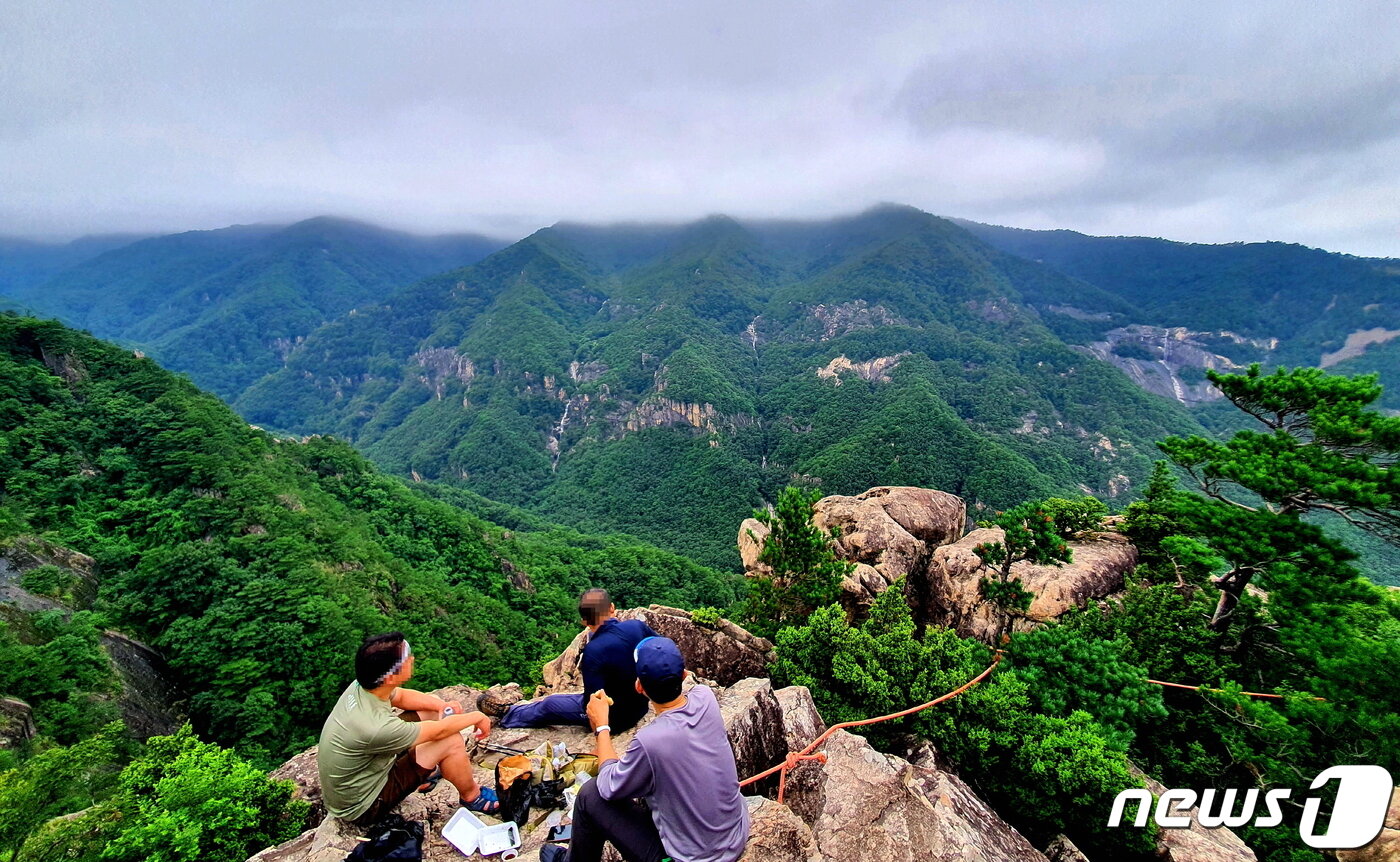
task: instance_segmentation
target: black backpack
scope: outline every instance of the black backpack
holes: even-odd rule
[[[424,831],[421,823],[405,820],[398,814],[391,814],[373,826],[368,833],[368,840],[361,843],[345,858],[347,862],[421,862]]]

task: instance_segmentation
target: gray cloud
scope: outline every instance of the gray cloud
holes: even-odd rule
[[[1400,23],[1390,3],[1117,4],[830,2],[592,3],[419,0],[407,3],[131,2],[108,4],[18,0],[0,23],[0,232],[41,233],[189,228],[334,212],[422,230],[474,229],[516,234],[556,220],[680,219],[721,211],[743,216],[824,216],[891,199],[945,214],[1032,227],[1069,227],[1095,233],[1144,233],[1198,241],[1281,239],[1357,253],[1400,256],[1400,79],[1393,61]]]

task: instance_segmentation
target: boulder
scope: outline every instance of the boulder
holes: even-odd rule
[[[876,487],[854,497],[834,496],[823,498],[814,507],[813,525],[823,529],[836,528],[839,533],[836,543],[837,555],[843,559],[871,567],[888,584],[916,569],[933,548],[955,541],[962,535],[966,517],[966,506],[960,498],[940,491],[913,487]]]
[[[741,523],[737,541],[742,563],[745,571],[757,574],[771,574],[771,568],[760,563],[758,559],[764,543],[771,532],[770,528],[753,518],[748,518]]]
[[[1125,577],[1137,564],[1137,549],[1121,534],[1103,531],[1069,542],[1073,561],[1062,566],[1040,565],[1023,562],[1014,565],[1011,572],[1035,597],[1026,615],[1013,620],[1013,630],[1020,632],[1123,589]],[[926,607],[922,615],[929,622],[951,626],[961,634],[987,639],[994,637],[998,622],[993,608],[980,602],[979,580],[987,574],[974,550],[978,544],[1002,541],[1004,534],[1000,528],[977,529],[955,543],[935,549],[925,577],[918,585]]]
[[[1253,851],[1227,827],[1206,828],[1197,821],[1197,806],[1189,810],[1190,826],[1185,828],[1166,828],[1158,830],[1157,858],[1166,862],[1257,862],[1257,858]],[[1142,779],[1145,785],[1155,796],[1159,796],[1166,791],[1166,787],[1141,771],[1137,766],[1130,765],[1131,773]],[[1174,813],[1188,814],[1184,810],[1178,813],[1174,808]]]
[[[773,645],[768,641],[725,619],[713,628],[694,623],[689,611],[657,605],[646,608],[636,608],[618,612],[619,619],[641,619],[659,634],[676,641],[686,661],[687,668],[698,676],[725,686],[750,677],[764,676],[773,657]],[[544,684],[536,690],[536,696],[543,694],[582,691],[583,684],[579,664],[588,633],[582,630],[560,656],[545,665],[543,671]]]
[[[841,603],[853,617],[859,618],[879,594],[901,578],[907,578],[907,592],[919,624],[945,625],[986,640],[996,637],[997,621],[993,608],[981,603],[979,584],[986,571],[973,550],[979,544],[1002,539],[1000,528],[978,529],[963,536],[967,508],[958,497],[938,491],[912,487],[877,487],[855,496],[829,496],[814,505],[813,525],[839,530],[833,547],[837,557],[855,565],[841,583]],[[1013,630],[1025,630],[1074,608],[1122,590],[1124,578],[1137,564],[1137,551],[1120,532],[1110,531],[1090,533],[1070,543],[1074,562],[1061,567],[1018,563],[1012,571],[1036,597],[1027,615],[1014,621]],[[767,572],[756,562],[769,530],[751,518],[740,528],[739,547],[749,577]]]
[[[746,798],[750,817],[750,837],[744,854],[739,862],[820,862],[820,857],[815,856],[815,841],[810,827],[792,812],[789,807],[762,797],[751,796]]]
[[[804,686],[789,686],[774,692],[782,717],[787,749],[789,751],[799,751],[803,749],[826,730],[826,725],[819,713],[808,688]]]
[[[1400,787],[1392,793],[1388,811],[1382,828],[1378,836],[1370,843],[1360,848],[1336,851],[1337,862],[1397,862],[1400,858]]]
[[[861,737],[839,730],[824,743],[825,763],[818,764],[818,780],[808,787],[788,786],[787,799],[795,814],[809,818],[819,860],[876,859],[892,862],[926,862],[960,860],[983,862],[1045,862],[1045,856],[985,804],[955,775],[878,752]]]
[[[0,698],[0,749],[11,749],[19,747],[34,737],[37,731],[32,715],[32,709],[29,704],[16,698]]]
[[[1045,847],[1044,854],[1050,862],[1089,862],[1089,860],[1067,836],[1059,834]]]

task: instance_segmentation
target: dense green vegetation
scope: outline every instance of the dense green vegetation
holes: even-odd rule
[[[478,236],[418,237],[342,220],[319,217],[289,226],[242,226],[157,237],[104,248],[97,240],[75,243],[76,251],[60,246],[35,263],[36,251],[6,253],[0,245],[0,280],[8,258],[17,270],[8,294],[13,300],[103,337],[139,347],[169,368],[190,374],[200,386],[230,400],[258,378],[276,369],[296,341],[327,320],[432,273],[473,262],[504,244]],[[50,272],[39,265],[51,257],[69,263]]]
[[[197,739],[188,726],[171,736],[150,738],[141,754],[122,767],[129,744],[118,721],[69,748],[48,748],[16,770],[0,774],[0,851],[16,862],[241,862],[260,849],[296,836],[306,825],[309,805],[291,798],[292,783],[268,780],[267,775],[230,750]]]
[[[880,483],[939,487],[991,508],[1007,508],[1028,497],[1091,491],[1125,500],[1150,471],[1152,441],[1197,429],[1185,411],[1141,391],[1112,367],[1068,348],[1027,305],[1048,302],[1123,304],[1097,288],[992,249],[951,223],[908,208],[887,207],[827,223],[741,224],[721,216],[683,227],[549,228],[467,268],[425,280],[320,328],[288,356],[286,367],[254,384],[235,403],[249,422],[299,433],[325,432],[344,437],[389,471],[452,483],[592,532],[626,531],[716,567],[734,567],[734,525],[798,478],[828,493],[857,493]]]
[[[1127,773],[1128,758],[1171,787],[1300,788],[1332,764],[1373,764],[1400,769],[1400,691],[1391,672],[1400,654],[1400,601],[1360,576],[1349,550],[1303,516],[1327,508],[1393,540],[1400,499],[1390,468],[1400,447],[1400,421],[1369,409],[1380,393],[1373,378],[1348,379],[1305,368],[1263,374],[1255,367],[1243,375],[1212,377],[1235,405],[1258,420],[1264,431],[1242,430],[1224,442],[1204,438],[1168,439],[1161,446],[1200,490],[1182,491],[1164,462],[1154,470],[1145,499],[1129,506],[1124,529],[1140,550],[1141,563],[1123,596],[1068,615],[1049,627],[1011,636],[1006,660],[988,681],[941,707],[871,729],[871,738],[885,745],[911,731],[932,740],[1002,813],[1038,839],[1065,830],[1081,846],[1110,858],[1141,858],[1143,832],[1101,829],[1115,792],[1136,782]],[[854,626],[836,604],[777,634],[780,679],[809,686],[828,722],[895,711],[951,690],[977,674],[992,658],[988,647],[933,625],[920,631],[906,597],[893,588],[879,598],[866,621]],[[1052,547],[1056,536],[1082,528],[1093,507],[1084,501],[1049,501],[1017,511],[1011,525],[1024,535],[1010,545]],[[1320,862],[1324,857],[1297,837],[1297,810],[1288,810],[1283,827],[1237,829],[1265,862]],[[1219,691],[1158,689],[1147,679],[1178,681]],[[1279,699],[1256,699],[1244,691],[1279,693]],[[1002,558],[988,553],[983,560],[992,569]]]
[[[398,628],[422,645],[423,684],[527,679],[572,634],[575,593],[598,574],[627,573],[619,593],[634,600],[727,605],[734,600],[732,579],[622,537],[595,539],[565,531],[530,535],[505,531],[381,474],[349,447],[332,439],[280,440],[246,425],[222,404],[157,365],[55,324],[0,316],[0,526],[5,534],[34,533],[94,556],[105,576],[99,605],[113,622],[159,646],[192,693],[191,715],[199,729],[258,758],[277,758],[308,743],[326,704],[344,683],[354,646],[366,632]],[[512,583],[512,573],[531,582],[525,590]]]

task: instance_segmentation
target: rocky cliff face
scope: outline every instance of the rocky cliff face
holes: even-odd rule
[[[96,561],[87,555],[52,543],[39,537],[22,535],[12,539],[0,555],[0,608],[8,604],[24,612],[54,610],[67,614],[90,605],[97,592],[99,577]],[[151,647],[110,629],[102,634],[101,644],[121,680],[122,688],[117,700],[121,715],[130,732],[140,738],[172,733],[179,725],[182,717],[178,704],[184,699],[171,681],[172,675],[163,658]],[[25,573],[39,566],[58,566],[72,579],[71,603],[67,604],[28,592],[20,585]],[[0,727],[0,737],[6,732]]]
[[[1251,339],[1228,332],[1199,332],[1180,327],[1162,327],[1136,324],[1107,331],[1103,340],[1089,345],[1087,352],[1118,367],[1145,390],[1192,406],[1224,397],[1203,375],[1206,368],[1230,374],[1246,365],[1218,352],[1224,348],[1234,353],[1242,349],[1252,357],[1262,358],[1278,347],[1278,339]]]
[[[991,609],[980,602],[979,583],[984,571],[973,550],[979,543],[1000,541],[1001,529],[978,529],[964,535],[966,508],[962,500],[945,492],[911,487],[878,487],[853,497],[835,496],[824,498],[815,505],[813,523],[822,529],[835,528],[840,532],[833,547],[838,557],[856,565],[842,585],[844,606],[857,616],[892,583],[903,577],[921,623],[953,627],[961,634],[991,639],[997,629]],[[1059,567],[1017,563],[1012,572],[1037,596],[1027,615],[1015,621],[1014,629],[1023,630],[1122,589],[1125,575],[1136,566],[1137,550],[1119,533],[1104,531],[1070,542],[1074,562]],[[756,520],[748,519],[741,525],[737,543],[748,575],[769,574],[759,559],[769,530]]]

